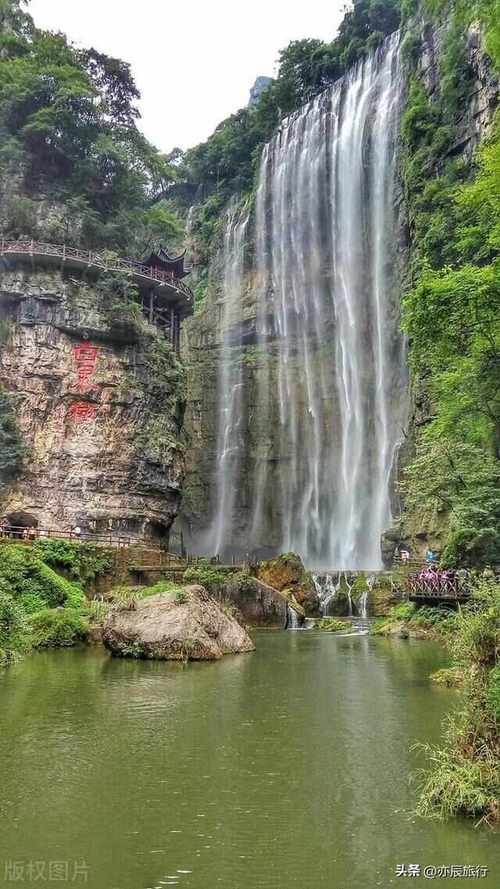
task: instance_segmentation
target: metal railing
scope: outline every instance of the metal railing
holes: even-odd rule
[[[53,529],[33,528],[22,526],[0,526],[0,542],[21,541],[31,543],[40,540],[60,539],[75,542],[83,541],[122,548],[142,543],[140,539],[127,536],[115,536],[112,532],[104,534],[83,532],[79,533],[72,531],[61,531]]]
[[[123,259],[110,255],[93,251],[85,251],[66,245],[59,245],[32,240],[9,240],[2,238],[0,242],[0,255],[23,255],[37,257],[57,257],[63,262],[74,260],[88,267],[93,267],[106,271],[122,271],[143,277],[156,283],[167,284],[181,294],[189,304],[193,303],[193,293],[186,284],[169,273],[133,260]]]

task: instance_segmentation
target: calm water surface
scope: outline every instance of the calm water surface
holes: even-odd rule
[[[313,632],[291,633],[263,631],[257,633],[257,652],[210,664],[180,665],[112,660],[100,649],[45,653],[31,657],[0,676],[0,737],[1,787],[0,883],[9,885],[4,862],[84,860],[88,868],[88,889],[152,889],[171,885],[184,889],[362,889],[404,884],[500,888],[500,836],[460,822],[431,824],[412,817],[416,791],[407,777],[419,764],[412,743],[437,739],[441,717],[457,700],[455,693],[428,684],[427,675],[445,663],[445,654],[432,644],[355,637],[341,638]],[[489,865],[492,874],[487,880],[401,880],[394,875],[399,863]]]

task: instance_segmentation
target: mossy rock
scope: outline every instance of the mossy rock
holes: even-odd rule
[[[287,599],[289,603],[291,608],[298,614],[303,617],[305,617],[306,613],[304,608],[297,600],[292,590],[284,590],[283,592]]]
[[[304,614],[316,614],[318,607],[318,597],[311,576],[306,570],[300,556],[294,553],[286,553],[267,561],[260,562],[256,571],[256,578],[277,590],[286,594],[289,599],[292,594],[297,604],[304,608]]]
[[[345,621],[339,620],[335,618],[324,618],[316,625],[321,631],[336,632],[345,631],[348,627],[348,623]]]
[[[464,671],[458,667],[451,667],[449,668],[444,668],[434,672],[430,676],[431,681],[437,684],[445,686],[449,688],[460,688],[463,686],[465,679]]]

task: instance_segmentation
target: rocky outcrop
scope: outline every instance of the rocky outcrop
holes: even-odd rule
[[[22,471],[7,490],[3,489],[0,510],[3,514],[25,513],[35,518],[39,527],[66,530],[76,525],[90,532],[165,538],[178,509],[184,472],[184,456],[180,436],[183,413],[184,383],[182,368],[164,337],[136,313],[124,311],[113,317],[110,311],[111,296],[97,283],[51,271],[5,268],[0,275],[0,312],[3,340],[0,350],[0,386],[11,394],[26,453]]]
[[[248,107],[255,107],[259,102],[261,96],[264,91],[272,82],[272,78],[264,75],[261,75],[256,78],[254,83],[250,90],[250,97],[248,103]]]
[[[134,609],[113,610],[104,626],[103,640],[106,647],[115,655],[167,660],[216,660],[227,654],[233,654],[253,651],[255,647],[246,630],[212,598],[203,586],[189,586],[175,594],[161,594],[138,601]]]
[[[287,609],[288,601],[287,596],[252,576],[243,572],[239,572],[228,576],[223,588],[223,596],[236,607],[247,624],[251,626],[285,627],[287,619]]]
[[[318,596],[311,578],[305,569],[300,557],[294,553],[288,553],[271,560],[260,562],[256,569],[256,576],[258,580],[280,592],[284,593],[290,601],[292,605],[296,603],[307,613],[315,613],[318,607]]]
[[[498,103],[499,89],[498,78],[495,74],[492,62],[487,53],[484,38],[479,26],[475,24],[470,27],[467,33],[467,58],[473,79],[469,92],[468,101],[464,103],[462,114],[456,124],[456,137],[450,153],[470,160],[481,139],[489,132]],[[439,93],[441,86],[441,69],[440,64],[445,36],[448,24],[439,28],[421,21],[421,47],[419,63],[419,70],[428,93],[431,97]]]

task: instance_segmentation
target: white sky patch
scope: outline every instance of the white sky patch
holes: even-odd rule
[[[31,0],[30,10],[38,27],[65,32],[69,39],[80,46],[93,46],[100,51],[129,62],[142,96],[140,107],[144,134],[161,150],[167,151],[176,146],[186,148],[206,139],[220,121],[247,104],[250,89],[257,75],[273,75],[278,54],[291,40],[314,37],[329,41],[334,37],[342,17],[345,0],[252,0],[244,5],[233,0],[175,0],[143,0],[139,3],[125,0]]]

